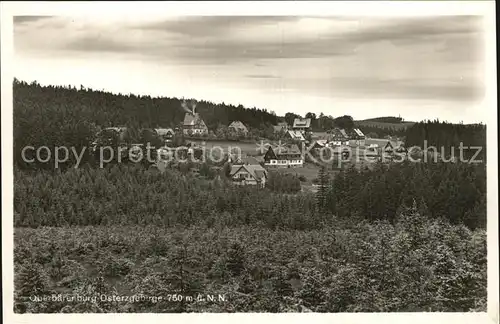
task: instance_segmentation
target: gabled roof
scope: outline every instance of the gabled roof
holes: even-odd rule
[[[314,143],[313,147],[317,148],[322,147],[326,147],[328,143],[328,140],[324,139],[317,139],[319,140],[315,140]]]
[[[156,132],[159,136],[172,135],[174,134],[174,130],[171,128],[156,128],[155,130]]]
[[[313,139],[328,139],[330,136],[331,135],[327,132],[312,132],[311,137]]]
[[[252,177],[258,181],[260,181],[263,177],[267,177],[267,170],[266,170],[260,165],[233,165],[231,169],[231,170],[230,176],[232,176],[242,169],[248,172]]]
[[[334,128],[331,130],[327,132],[331,134],[335,137],[343,137],[344,139],[348,139],[348,136],[345,130],[343,129],[338,128]]]
[[[194,115],[190,113],[186,113],[185,116],[184,120],[183,125],[188,126],[188,125],[190,126],[195,125],[195,117]]]
[[[293,128],[309,128],[311,123],[311,119],[309,118],[303,118],[305,119],[299,118],[295,118],[294,121]]]
[[[194,114],[186,112],[183,124],[185,126],[197,126],[206,127],[205,123],[204,122],[198,113],[197,113]]]
[[[301,152],[299,148],[296,144],[291,144],[293,145],[286,145],[276,146],[272,146],[271,148],[275,155],[282,155],[280,156],[289,155],[294,155],[301,154]]]
[[[240,165],[244,164],[251,165],[260,165],[258,160],[256,158],[249,156],[245,157],[241,157],[237,159],[236,160],[234,163],[236,165]]]
[[[358,136],[363,137],[365,136],[363,132],[358,128],[354,128],[354,131]]]
[[[385,148],[390,144],[394,149],[400,146],[401,142],[394,141],[386,139],[375,139],[369,138],[371,139],[365,139],[365,145],[366,147],[373,146],[377,146],[380,148]]]
[[[241,131],[247,132],[248,130],[246,126],[240,121],[233,121],[228,127],[230,128],[234,128],[238,130],[243,130]]]
[[[301,141],[305,141],[305,139],[301,132],[296,130],[288,130],[287,133],[292,139],[300,140]]]

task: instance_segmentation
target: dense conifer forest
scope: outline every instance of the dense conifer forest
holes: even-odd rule
[[[70,159],[64,168],[54,169],[52,163],[27,163],[21,159],[22,148],[46,146],[52,150],[57,146],[74,147],[77,153],[89,145],[98,129],[107,126],[178,127],[184,117],[180,99],[111,94],[84,88],[44,87],[15,80],[14,85],[14,140],[15,312],[285,312],[484,311],[486,307],[486,136],[484,125],[459,125],[434,121],[419,122],[400,132],[408,146],[427,144],[445,148],[445,155],[461,142],[466,146],[482,146],[481,163],[437,162],[377,164],[372,168],[346,167],[331,177],[326,165],[319,169],[316,193],[299,190],[301,180],[295,176],[272,173],[265,188],[234,186],[227,178],[227,164],[201,166],[198,173],[191,172],[192,165],[177,165],[162,172],[142,164],[111,163],[102,168],[96,167],[87,152],[78,168],[72,168],[74,161]],[[258,136],[265,137],[273,132],[272,125],[295,116],[280,117],[263,109],[238,107],[200,101],[196,108],[212,132],[234,120],[241,120]],[[41,303],[30,300],[30,296],[62,293],[101,296],[142,294],[151,296],[225,294],[228,300],[217,302],[204,300],[123,302],[94,301]],[[317,128],[353,122],[349,115],[334,118],[311,116]]]

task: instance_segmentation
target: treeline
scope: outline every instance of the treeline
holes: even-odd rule
[[[422,213],[432,218],[444,218],[455,224],[464,224],[471,228],[486,227],[486,181],[484,165],[476,165],[445,163],[397,163],[388,168],[380,164],[372,170],[349,168],[340,172],[333,180],[327,179],[325,173],[319,175],[319,189],[317,195],[306,193],[288,194],[299,191],[299,179],[270,176],[268,189],[260,189],[249,186],[233,186],[223,178],[210,181],[196,178],[176,170],[168,169],[163,173],[137,165],[113,165],[103,169],[86,168],[72,169],[65,172],[40,171],[32,172],[16,170],[14,200],[15,226],[51,226],[129,224],[157,224],[166,226],[202,224],[206,225],[223,224],[227,226],[252,225],[270,228],[314,229],[332,224],[333,215],[345,219],[394,221],[399,209],[417,203]]]
[[[69,86],[41,86],[35,82],[30,84],[14,79],[14,95],[15,104],[25,106],[18,108],[52,109],[57,106],[70,108],[76,110],[75,115],[65,117],[84,117],[89,121],[102,126],[119,126],[133,123],[145,128],[164,127],[176,127],[184,120],[185,112],[181,107],[182,100],[177,98],[143,96],[131,94],[115,94],[83,87],[79,89]],[[217,104],[202,100],[196,102],[196,112],[200,113],[208,128],[214,130],[219,123],[226,125],[235,120],[241,121],[247,126],[258,128],[263,124],[275,125],[277,121],[276,115],[264,109],[246,108],[241,105],[237,106],[223,103]],[[38,107],[25,107],[30,103]]]
[[[399,128],[388,126],[362,125],[358,125],[359,129],[367,136],[371,138],[383,138],[387,136],[396,136],[401,138],[405,137],[407,132],[406,128],[400,127],[402,128]]]
[[[21,157],[22,150],[28,146],[32,146],[36,149],[42,146],[50,148],[53,159],[56,146],[64,146],[69,149],[73,148],[79,153],[92,142],[97,132],[101,128],[112,126],[126,126],[134,129],[162,127],[175,127],[180,126],[186,113],[181,107],[181,100],[176,98],[153,98],[149,96],[119,95],[82,87],[78,91],[75,87],[52,86],[41,86],[35,82],[29,84],[15,79],[13,84],[14,162],[21,167],[36,166],[24,162]],[[273,136],[273,127],[277,122],[277,116],[263,109],[250,108],[223,104],[215,104],[204,101],[198,101],[196,111],[200,114],[211,131],[216,133],[218,125],[227,125],[234,120],[239,120],[249,127],[254,136]],[[38,163],[36,167],[45,167]],[[89,157],[85,154],[85,160]]]
[[[413,200],[417,203],[422,214],[435,218],[446,218],[453,224],[464,224],[471,228],[486,227],[486,168],[484,164],[448,163],[413,163],[407,162],[393,164],[389,166],[379,163],[372,169],[365,168],[359,171],[353,167],[343,170],[331,181],[326,181],[324,173],[320,172],[320,188],[318,195],[320,207],[340,217],[354,217],[362,219],[394,221],[400,207],[412,205]]]
[[[363,121],[368,122],[368,121],[386,123],[399,123],[403,122],[403,118],[399,117],[389,116],[385,116],[387,117],[380,117],[363,120]]]
[[[454,124],[435,120],[420,122],[415,124],[406,131],[406,147],[417,146],[423,149],[425,141],[427,141],[427,146],[433,146],[437,148],[438,152],[443,152],[447,158],[452,154],[459,159],[459,148],[461,143],[466,147],[476,147],[481,149],[475,159],[486,161],[486,126],[482,124],[473,124],[469,125],[459,124]],[[468,159],[472,158],[478,149],[464,149],[464,157]]]
[[[153,224],[165,226],[202,224],[207,225],[221,224],[229,226],[252,225],[274,228],[283,227],[300,229],[309,228],[318,228],[329,217],[317,212],[316,202],[307,195],[301,194],[292,196],[275,193],[265,189],[259,189],[248,186],[234,186],[222,179],[210,181],[183,174],[178,171],[168,169],[163,173],[137,165],[116,164],[105,168],[89,168],[70,169],[65,172],[41,171],[36,172],[16,170],[14,177],[15,181],[14,206],[15,213],[14,220],[15,226],[32,226],[100,225],[121,224]],[[280,184],[281,190],[285,191],[284,184]]]

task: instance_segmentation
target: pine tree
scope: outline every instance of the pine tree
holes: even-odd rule
[[[319,181],[318,186],[318,190],[316,194],[316,198],[318,207],[319,210],[323,212],[326,211],[326,208],[328,204],[328,199],[329,199],[328,195],[329,187],[329,177],[326,169],[325,166],[321,166],[321,167],[318,173],[318,179]]]

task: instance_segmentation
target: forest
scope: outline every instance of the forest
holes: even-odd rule
[[[326,312],[447,311],[484,311],[486,307],[486,164],[430,162],[418,163],[377,164],[372,168],[346,167],[330,178],[327,165],[319,169],[316,193],[300,191],[300,177],[271,172],[265,189],[235,186],[227,179],[227,164],[199,166],[199,173],[189,172],[193,165],[179,164],[163,172],[141,164],[110,163],[103,168],[95,167],[87,155],[77,169],[71,159],[65,168],[55,169],[48,164],[25,163],[20,156],[25,145],[54,147],[61,146],[73,147],[78,151],[89,145],[98,127],[133,124],[143,127],[176,126],[184,116],[179,99],[139,97],[132,95],[116,95],[84,88],[44,87],[15,80],[14,85],[14,228],[15,313],[67,312]],[[404,130],[407,143],[421,146],[422,140],[449,148],[462,141],[465,145],[485,145],[485,125],[457,125],[427,120]],[[212,129],[219,124],[238,119],[264,134],[281,118],[265,110],[199,102],[197,109]],[[31,297],[55,294],[77,294],[89,296],[134,295],[164,296],[173,293],[186,296],[226,294],[229,299],[219,303],[196,299],[179,301],[109,302],[98,299],[80,303],[33,301]],[[348,115],[328,119],[321,115],[317,120],[330,120],[336,125],[354,122]]]
[[[453,154],[458,157],[458,152],[461,142],[464,147],[472,147],[481,148],[475,159],[486,161],[486,126],[482,124],[471,124],[467,125],[461,124],[454,124],[437,120],[420,122],[415,124],[406,131],[406,143],[407,147],[416,145],[417,146],[423,147],[424,140],[428,142],[428,146],[434,146],[438,148],[445,148],[446,156]],[[470,159],[475,155],[478,150],[472,149],[464,149],[464,157]]]

